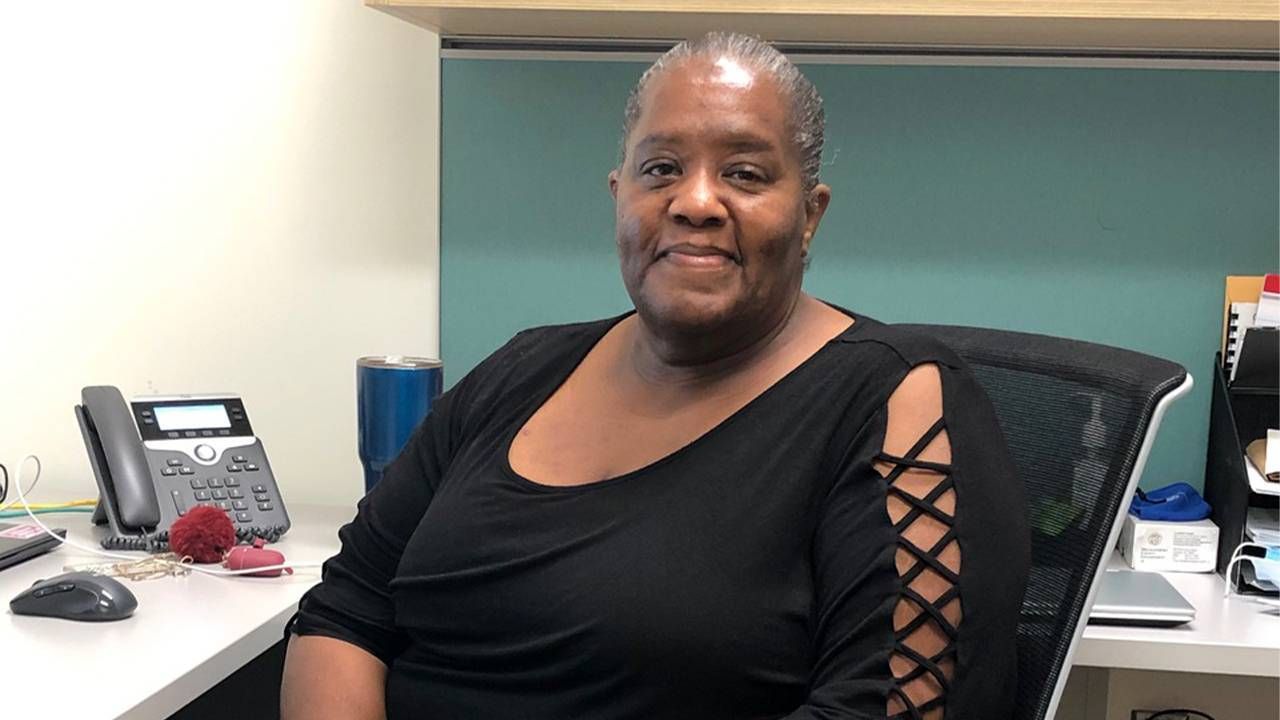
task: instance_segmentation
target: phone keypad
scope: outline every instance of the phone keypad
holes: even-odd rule
[[[254,510],[264,514],[275,510],[275,502],[267,486],[262,484],[255,484],[250,488],[253,500],[251,504],[237,479],[226,477],[221,478],[211,477],[209,478],[194,478],[190,482],[196,504],[207,505],[224,510],[236,526],[248,526],[253,524],[255,520]],[[182,506],[182,501],[178,492],[174,490],[173,497],[175,505],[180,508],[179,515],[185,514],[186,508]]]
[[[283,520],[279,516],[282,510],[276,491],[262,459],[238,447],[222,456],[222,464],[211,468],[202,466],[177,453],[160,461],[157,474],[169,478],[180,476],[176,489],[171,489],[171,500],[178,516],[184,515],[193,507],[201,505],[217,508],[224,512],[237,529],[272,525]],[[242,483],[245,473],[259,473],[249,477],[251,482]],[[260,478],[269,482],[252,482]],[[209,472],[220,472],[216,477]]]

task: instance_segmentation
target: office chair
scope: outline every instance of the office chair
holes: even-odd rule
[[[1193,379],[1182,366],[1155,357],[1097,344],[1032,334],[958,326],[906,325],[907,329],[939,339],[966,360],[991,399],[1017,471],[1025,485],[1032,536],[1032,566],[1018,626],[1018,679],[1016,712],[1012,720],[1052,720],[1066,684],[1073,654],[1082,636],[1108,556],[1115,547],[1130,497],[1134,493],[1161,421],[1170,404],[1190,391]]]

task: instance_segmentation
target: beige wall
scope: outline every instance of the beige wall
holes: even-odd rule
[[[438,353],[438,39],[431,33],[350,0],[238,0],[210,3],[153,0],[141,2],[5,3],[0,12],[0,66],[4,67],[5,112],[0,120],[0,198],[0,460],[12,467],[27,453],[39,453],[46,469],[36,500],[97,495],[71,409],[85,384],[113,384],[130,394],[232,390],[243,395],[256,432],[263,438],[287,502],[352,502],[362,491],[354,437],[354,360],[365,353]]]

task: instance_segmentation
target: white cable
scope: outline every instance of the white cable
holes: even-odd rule
[[[1270,549],[1268,546],[1257,543],[1249,542],[1241,542],[1233,552],[1224,572],[1224,580],[1226,581],[1224,589],[1223,597],[1227,597],[1231,594],[1234,584],[1231,578],[1231,573],[1234,566],[1241,561],[1244,560],[1252,562],[1255,559],[1266,559],[1241,554],[1243,549],[1249,547],[1263,550],[1264,553]],[[1265,604],[1272,604],[1265,600],[1257,600]]]
[[[0,506],[0,511],[6,511],[18,504],[20,500],[12,500]],[[33,491],[40,478],[40,474],[38,470],[36,476],[32,481],[31,485],[24,492],[29,493]],[[19,479],[14,481],[18,486],[18,498],[21,499],[24,495],[20,485],[21,465],[18,470]],[[6,484],[6,488],[10,483],[7,468],[4,471]],[[26,503],[22,502],[24,509],[26,508]],[[36,458],[37,464],[39,464],[38,458]]]
[[[111,558],[133,561],[139,559],[134,556],[108,552],[82,544],[59,535],[47,526],[31,511],[22,488],[21,479],[28,460],[34,461],[36,466],[35,477],[31,484],[33,488],[40,477],[42,470],[42,463],[36,455],[27,455],[18,467],[17,477],[14,482],[18,493],[18,501],[27,513],[32,522],[46,534],[63,544],[68,545],[85,552]]]
[[[21,478],[28,460],[33,460],[36,465],[35,476],[28,491],[35,486],[41,476],[42,464],[36,455],[28,455],[23,460],[18,469],[17,477],[13,484],[17,487],[19,501],[33,523],[45,533],[59,542],[89,553],[111,558],[132,561],[138,560],[138,556],[108,552],[98,548],[90,547],[60,536],[43,523],[30,509],[21,484]],[[190,570],[214,576],[228,576],[247,575],[265,571],[317,567],[323,564],[316,562],[306,563],[292,563],[258,567],[237,570],[206,568],[190,563],[169,561],[164,561]]]

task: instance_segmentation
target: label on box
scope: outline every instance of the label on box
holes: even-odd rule
[[[1140,548],[1140,557],[1144,560],[1171,560],[1177,563],[1201,563],[1209,556],[1202,554],[1201,548],[1208,546],[1210,551],[1216,553],[1216,543],[1212,543],[1199,532],[1171,530],[1156,528],[1148,531],[1143,538],[1143,542]]]
[[[1120,546],[1121,554],[1133,568],[1141,570],[1206,572],[1213,570],[1216,563],[1216,554],[1218,539],[1218,528],[1209,520],[1186,522],[1141,521],[1129,515],[1125,520],[1121,535]]]
[[[43,535],[42,529],[33,524],[26,524],[24,525],[0,526],[0,538],[22,540]]]

